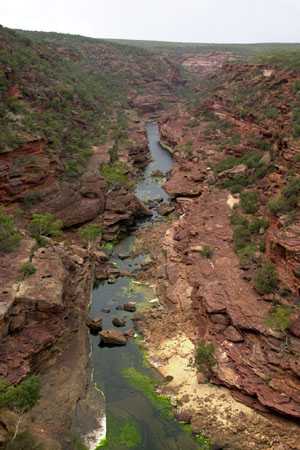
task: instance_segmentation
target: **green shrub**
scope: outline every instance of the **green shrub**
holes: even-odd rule
[[[36,273],[36,267],[30,262],[26,262],[21,266],[20,271],[23,275],[24,278],[26,278]]]
[[[249,224],[249,230],[251,234],[257,234],[261,232],[263,233],[269,226],[269,222],[267,219],[261,218],[256,218],[251,222]]]
[[[262,267],[257,270],[254,281],[257,292],[261,294],[267,294],[271,293],[277,288],[278,284],[278,279],[276,270],[275,266],[271,263],[267,262],[269,263],[265,263]]]
[[[297,95],[298,92],[300,92],[300,80],[296,80],[294,83],[294,91]]]
[[[13,385],[9,384],[6,380],[0,378],[0,408],[5,407],[13,409],[18,411],[25,412],[32,408],[36,404],[40,397],[40,382],[38,376],[30,376],[19,384],[17,385]]]
[[[5,252],[11,252],[17,249],[21,240],[21,235],[17,230],[15,226],[13,218],[5,213],[1,207],[0,209],[0,251]]]
[[[215,348],[213,344],[211,343],[207,343],[204,341],[200,341],[196,347],[195,352],[195,361],[197,369],[202,372],[209,371],[213,368],[212,367],[216,364],[215,356],[214,354],[215,352]]]
[[[300,177],[295,177],[288,182],[287,186],[283,189],[281,194],[278,195],[269,201],[268,206],[271,212],[275,215],[288,213],[292,211],[297,208],[300,198]]]
[[[213,255],[214,251],[213,250],[210,246],[206,245],[205,244],[200,252],[201,255],[206,258],[210,259]]]
[[[43,237],[56,237],[61,235],[61,230],[63,225],[62,221],[57,219],[53,214],[49,213],[34,213],[32,217],[29,227],[30,232],[32,237],[34,237],[40,243]]]
[[[241,201],[241,206],[244,212],[248,214],[253,214],[257,211],[258,207],[258,194],[254,191],[248,191],[241,193],[240,199]]]
[[[130,186],[130,181],[128,175],[128,169],[124,163],[120,162],[115,162],[113,163],[101,164],[100,172],[102,176],[110,187],[116,186],[120,186],[125,185]]]
[[[237,225],[234,229],[233,238],[235,251],[237,252],[251,243],[251,233],[248,227],[249,226],[241,225]]]
[[[289,327],[291,323],[291,318],[292,310],[290,307],[283,305],[276,305],[266,320],[266,325],[276,331],[285,332]]]

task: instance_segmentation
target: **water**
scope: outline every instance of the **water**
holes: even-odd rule
[[[159,376],[154,370],[145,366],[142,353],[134,339],[130,340],[126,347],[104,348],[99,347],[99,337],[91,336],[92,350],[92,363],[94,370],[94,380],[103,391],[105,395],[108,421],[108,436],[115,433],[120,435],[120,428],[123,428],[121,441],[117,439],[110,441],[106,448],[110,450],[125,450],[129,448],[136,450],[195,450],[199,447],[188,433],[184,432],[181,426],[172,418],[161,414],[157,406],[148,400],[144,393],[132,387],[123,375],[124,369],[134,368],[143,373],[155,377]],[[131,319],[132,315],[123,311],[116,310],[117,306],[126,303],[130,300],[141,302],[145,300],[145,293],[131,289],[133,280],[129,277],[120,277],[113,285],[106,281],[94,289],[90,316],[95,317],[99,316],[103,317],[103,329],[112,328],[112,317],[126,318],[127,324],[125,328],[121,328],[122,332],[133,328]],[[147,129],[149,145],[153,161],[148,165],[143,179],[136,188],[136,194],[142,199],[151,199],[162,198],[168,201],[168,195],[151,175],[153,171],[159,170],[165,174],[170,170],[172,163],[170,155],[159,146],[158,141],[159,137],[157,124],[148,124]],[[118,266],[130,271],[138,269],[143,261],[143,256],[122,260],[118,257],[118,253],[127,253],[134,243],[134,236],[128,236],[115,248],[112,258]],[[112,310],[109,314],[103,313],[102,308]],[[146,296],[151,298],[151,289]],[[131,438],[133,433],[134,439],[128,439],[128,434]],[[132,427],[136,432],[132,433]]]

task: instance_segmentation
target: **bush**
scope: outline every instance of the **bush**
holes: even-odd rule
[[[235,251],[238,251],[245,247],[251,243],[251,233],[248,227],[249,226],[241,225],[237,225],[234,229],[233,238]]]
[[[278,279],[275,266],[271,263],[265,263],[262,267],[257,270],[256,275],[254,280],[255,286],[256,289],[259,294],[267,294],[271,293],[277,288],[278,284]]]
[[[14,221],[12,217],[8,215],[0,207],[0,251],[5,252],[11,252],[15,250],[18,246],[21,240],[21,235],[17,230],[15,226]]]
[[[102,176],[110,187],[117,186],[127,185],[128,186],[130,185],[130,181],[128,175],[128,170],[125,164],[121,162],[113,162],[115,163],[111,163],[103,164],[100,169],[100,172]]]
[[[300,196],[300,177],[295,177],[288,182],[287,186],[283,189],[281,194],[278,195],[269,201],[268,205],[271,212],[276,215],[288,213],[292,211],[297,208],[299,202]]]
[[[289,327],[291,323],[291,318],[292,310],[290,307],[283,305],[279,305],[275,307],[266,320],[266,325],[276,331],[285,332]]]
[[[21,266],[20,271],[23,275],[24,278],[28,277],[36,273],[36,267],[30,262],[26,262]]]
[[[60,235],[63,224],[61,220],[56,219],[54,215],[50,213],[39,213],[41,214],[35,213],[37,214],[33,214],[29,228],[32,237],[34,237],[40,243],[43,237],[55,237]]]
[[[17,385],[10,385],[6,380],[0,379],[0,408],[6,407],[13,409],[17,411],[25,412],[32,408],[36,403],[39,399],[40,395],[40,382],[38,376],[30,376],[19,384]]]
[[[216,364],[215,355],[214,357],[215,350],[215,346],[211,343],[207,343],[203,340],[198,343],[198,344],[195,351],[195,362],[198,370],[202,372],[209,371],[213,368],[212,367]]]
[[[246,192],[242,192],[240,198],[241,202],[241,206],[244,212],[248,214],[253,214],[257,211],[258,207],[258,195],[256,192],[252,191],[248,191]]]

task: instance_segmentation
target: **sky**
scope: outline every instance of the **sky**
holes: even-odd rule
[[[63,32],[101,38],[114,38],[148,40],[185,42],[235,43],[262,42],[300,42],[300,0],[0,0],[0,24],[7,27],[30,30]]]

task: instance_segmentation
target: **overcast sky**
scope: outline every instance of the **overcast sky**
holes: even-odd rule
[[[0,0],[0,24],[9,27],[31,30],[52,31],[79,34],[95,37],[174,41],[197,42],[300,42],[300,0]]]

